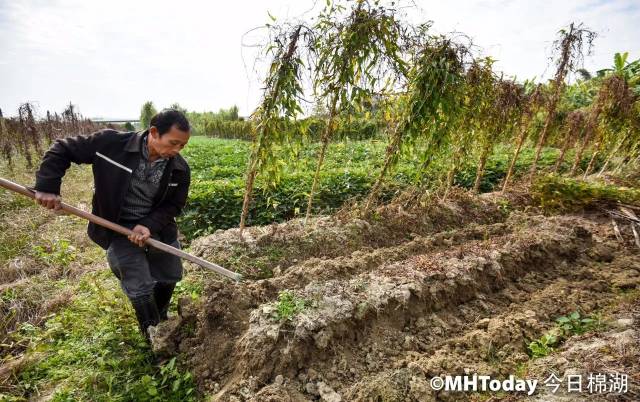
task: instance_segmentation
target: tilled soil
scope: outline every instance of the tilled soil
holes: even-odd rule
[[[586,315],[605,311],[624,297],[628,299],[640,286],[640,254],[628,245],[616,242],[608,219],[597,215],[546,216],[523,212],[499,213],[504,203],[484,197],[469,204],[466,198],[447,205],[449,221],[445,226],[432,225],[433,217],[443,209],[431,209],[432,220],[416,211],[402,212],[412,216],[412,226],[359,223],[334,228],[325,223],[321,233],[294,232],[314,239],[331,238],[328,234],[353,226],[359,241],[329,242],[302,249],[294,261],[295,248],[287,248],[286,244],[301,244],[300,237],[282,235],[276,243],[287,251],[279,255],[284,261],[270,278],[237,283],[211,279],[199,303],[180,302],[180,315],[160,326],[156,346],[165,352],[178,353],[195,374],[202,392],[213,394],[213,400],[297,401],[315,400],[412,401],[485,399],[492,395],[433,391],[429,382],[434,376],[476,373],[502,378],[531,366],[531,377],[546,374],[527,353],[526,344],[552,328],[555,318],[577,310]],[[230,230],[195,242],[193,248],[201,255],[214,261],[234,234]],[[285,290],[295,298],[300,311],[283,318],[278,293]],[[623,365],[620,369],[636,370],[631,374],[630,395],[637,392],[637,365]],[[631,319],[631,328],[638,328],[637,317]],[[376,231],[387,227],[388,238]],[[459,205],[474,205],[473,213]],[[502,395],[510,399],[523,395]],[[631,345],[637,348],[637,335]]]

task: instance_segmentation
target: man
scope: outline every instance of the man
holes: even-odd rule
[[[106,251],[108,263],[113,273],[120,281],[121,287],[132,303],[142,333],[149,341],[148,327],[156,325],[167,318],[167,312],[176,282],[182,279],[182,263],[180,258],[154,248],[145,246],[145,242],[150,236],[180,249],[175,218],[182,210],[186,202],[190,181],[190,167],[179,153],[189,140],[190,126],[184,114],[177,110],[165,109],[151,119],[150,128],[142,132],[120,132],[109,129],[101,130],[88,136],[76,136],[57,140],[45,154],[36,175],[35,198],[37,203],[50,209],[60,209],[60,195],[61,179],[72,162],[92,164],[94,179],[94,192],[92,202],[92,213],[133,230],[133,234],[127,237],[90,222],[87,230],[89,237]]]

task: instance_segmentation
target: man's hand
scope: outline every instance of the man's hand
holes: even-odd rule
[[[60,210],[61,208],[61,197],[56,194],[37,191],[35,193],[35,202],[40,205],[49,209]]]
[[[142,225],[136,225],[132,230],[134,233],[128,236],[128,239],[142,248],[144,246],[145,242],[151,235],[150,230],[146,227]]]

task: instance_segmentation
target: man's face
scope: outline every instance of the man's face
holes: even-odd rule
[[[174,125],[168,132],[160,136],[156,127],[150,126],[148,142],[150,148],[162,158],[170,158],[176,156],[188,142],[190,136],[189,132],[182,131]]]

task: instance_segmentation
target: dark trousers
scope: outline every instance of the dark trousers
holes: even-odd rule
[[[133,243],[125,236],[115,233],[107,251],[107,260],[112,271],[119,280],[123,291],[130,299],[153,294],[157,283],[161,285],[174,284],[182,279],[183,268],[181,258],[149,246],[141,247]],[[177,248],[181,248],[180,242],[177,240],[169,245]],[[132,229],[136,224],[121,223],[122,225]]]

